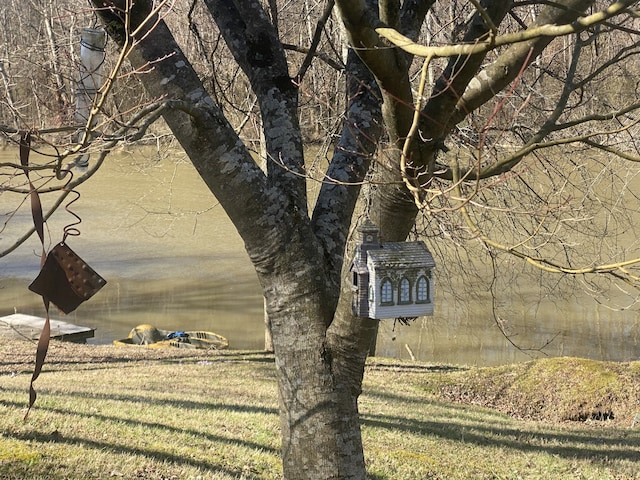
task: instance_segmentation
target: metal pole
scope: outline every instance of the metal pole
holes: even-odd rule
[[[76,91],[76,105],[74,119],[79,125],[84,123],[85,127],[77,132],[76,137],[78,142],[82,141],[84,131],[89,130],[89,141],[92,135],[91,131],[97,124],[97,116],[92,117],[89,125],[90,114],[98,91],[104,83],[104,78],[102,71],[105,57],[106,33],[103,29],[83,28],[81,32],[80,73]],[[76,166],[87,168],[89,160],[89,153],[83,153],[75,159]]]

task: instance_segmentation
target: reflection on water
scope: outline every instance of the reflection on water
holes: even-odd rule
[[[411,327],[393,327],[393,321],[381,322],[381,354],[394,357],[410,358],[409,349],[419,360],[474,365],[496,365],[528,360],[544,356],[574,356],[601,360],[624,361],[640,359],[640,322],[634,312],[616,312],[595,305],[591,299],[586,298],[584,302],[567,302],[560,311],[556,305],[540,308],[533,314],[524,312],[510,319],[508,331],[511,340],[524,351],[517,350],[501,333],[488,309],[483,306],[468,312],[461,308],[456,308],[448,298],[440,296],[436,302],[436,316],[417,320]]]
[[[159,158],[153,149],[130,154],[113,154],[91,180],[80,187],[81,198],[71,207],[82,219],[80,236],[66,240],[76,252],[108,281],[107,285],[94,297],[66,318],[72,322],[97,328],[94,342],[107,343],[126,336],[133,327],[144,322],[165,329],[190,329],[211,330],[226,336],[234,348],[262,348],[264,335],[261,291],[254,271],[244,251],[242,241],[222,210],[188,162],[172,156],[171,161]],[[40,298],[26,289],[39,270],[39,243],[35,234],[28,243],[6,257],[0,258],[0,315],[13,313],[14,308],[23,313],[43,315]],[[4,248],[31,224],[29,205],[24,204],[0,235],[0,248]],[[60,240],[64,226],[74,220],[61,209],[48,223],[48,234],[52,243]],[[0,196],[0,213],[9,212],[21,199],[6,193]],[[13,160],[17,152],[0,151],[0,159]],[[53,201],[50,195],[42,195],[45,207]]]
[[[81,237],[68,239],[69,245],[109,282],[99,293],[66,318],[70,322],[97,328],[94,343],[109,343],[115,339],[126,337],[131,328],[142,323],[149,323],[163,329],[211,330],[226,336],[233,348],[261,349],[263,342],[262,296],[256,276],[244,250],[242,241],[222,210],[187,161],[176,157],[161,159],[153,149],[127,154],[112,154],[102,169],[80,189],[82,196],[72,209],[82,217]],[[568,300],[563,303],[537,303],[533,310],[520,298],[512,300],[508,329],[513,340],[522,347],[536,348],[548,343],[544,353],[610,360],[628,360],[640,357],[640,325],[633,312],[613,312],[597,306],[589,299]],[[426,361],[467,364],[498,364],[526,360],[530,358],[515,349],[499,331],[489,310],[489,299],[481,297],[461,307],[436,287],[436,315],[418,321],[410,327],[394,326],[393,321],[381,321],[377,354],[402,358],[414,357]],[[8,257],[0,257],[0,316],[17,312],[43,315],[41,300],[26,287],[38,273],[40,244],[35,236]],[[31,223],[29,207],[25,203],[0,234],[0,249],[7,248]],[[70,216],[61,209],[47,225],[50,242],[60,241],[64,224],[71,222]],[[21,198],[5,192],[0,197],[0,229]],[[17,151],[0,151],[0,161],[16,161]],[[44,195],[45,208],[53,200]]]

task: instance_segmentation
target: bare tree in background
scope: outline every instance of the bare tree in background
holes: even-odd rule
[[[92,0],[102,22],[131,65],[131,73],[146,89],[145,107],[104,113],[120,125],[95,142],[124,140],[133,132],[142,133],[151,120],[160,115],[239,231],[262,285],[272,329],[279,389],[284,477],[288,479],[366,479],[358,412],[365,360],[378,322],[353,316],[348,268],[351,232],[361,214],[377,222],[385,241],[402,241],[413,231],[461,242],[479,240],[493,261],[501,254],[551,273],[613,279],[636,288],[637,247],[617,242],[637,204],[630,187],[628,162],[637,162],[638,72],[630,60],[638,55],[638,21],[635,1],[605,2],[574,0],[535,4],[488,0],[470,3],[336,1],[351,48],[345,62],[340,94],[345,107],[329,164],[320,176],[305,163],[304,141],[318,134],[303,134],[305,121],[326,115],[320,105],[306,106],[306,99],[329,104],[335,97],[312,91],[322,82],[302,66],[341,65],[341,46],[327,36],[320,47],[313,45],[311,14],[328,30],[328,5],[313,9],[310,2],[284,7],[251,0],[194,2],[187,11],[149,0]],[[266,156],[263,166],[252,157],[253,140],[241,136],[237,125],[256,114]],[[308,177],[318,178],[323,183],[309,214]],[[231,67],[234,77],[217,76],[219,69]],[[291,22],[302,13],[303,22],[294,31]],[[609,197],[601,190],[610,185]]]

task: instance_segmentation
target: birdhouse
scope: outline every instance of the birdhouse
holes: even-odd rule
[[[379,242],[379,230],[368,219],[360,228],[360,241],[357,245],[353,263],[351,268],[353,297],[352,303],[354,315],[375,319],[413,317],[433,315],[433,270],[435,263],[431,254],[423,242]]]

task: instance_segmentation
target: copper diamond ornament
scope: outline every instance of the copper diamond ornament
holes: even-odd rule
[[[30,290],[40,295],[55,305],[63,312],[67,314],[73,311],[83,302],[89,299],[103,287],[107,282],[98,274],[69,247],[63,242],[56,245],[49,253],[39,274],[29,287]]]

